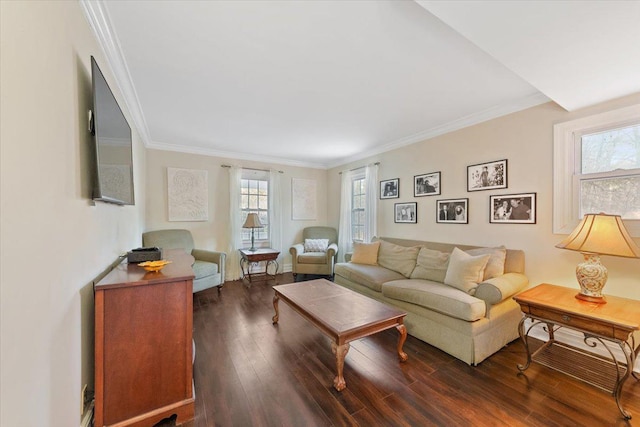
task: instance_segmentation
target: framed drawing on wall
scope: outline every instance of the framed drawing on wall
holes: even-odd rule
[[[414,176],[414,197],[437,195],[441,195],[441,172],[433,172],[431,173],[423,174]]]
[[[399,177],[394,179],[380,181],[380,199],[384,199],[399,198]]]
[[[457,199],[437,200],[436,203],[437,207],[436,220],[437,223],[449,223],[468,224],[468,206],[469,198],[463,198],[461,199]]]
[[[507,159],[494,161],[473,165],[467,166],[467,192],[476,191],[499,189],[507,188]]]
[[[490,196],[490,223],[528,224],[536,224],[536,193],[520,193],[522,194],[498,195],[494,195]]]
[[[417,202],[410,202],[408,203],[395,203],[394,208],[394,223],[417,223]]]

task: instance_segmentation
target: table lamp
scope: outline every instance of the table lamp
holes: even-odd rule
[[[606,303],[605,297],[601,294],[608,277],[608,272],[606,268],[600,261],[600,255],[608,255],[632,258],[640,258],[640,249],[630,237],[619,215],[598,214],[586,214],[580,223],[568,237],[555,246],[559,248],[582,252],[585,261],[577,265],[576,276],[580,286],[580,292],[575,297],[579,299],[597,303]]]
[[[251,228],[251,246],[250,251],[255,251],[256,249],[254,243],[254,232],[255,228],[261,228],[265,226],[259,220],[258,214],[254,213],[249,213],[242,228]]]

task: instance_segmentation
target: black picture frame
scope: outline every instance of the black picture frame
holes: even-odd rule
[[[414,197],[430,196],[437,195],[441,195],[441,172],[439,171],[414,176]]]
[[[460,198],[458,199],[448,199],[436,200],[436,222],[439,223],[464,224],[468,224],[469,202],[469,198]]]
[[[534,192],[532,193],[507,194],[501,195],[492,195],[489,197],[490,217],[490,223],[503,224],[535,224],[537,219],[537,194]]]
[[[507,188],[508,184],[507,178],[508,176],[508,159],[501,159],[503,160],[498,160],[467,166],[467,192],[501,189]]]
[[[380,195],[379,197],[381,200],[386,199],[399,198],[399,178],[393,178],[395,179],[384,180],[380,181]]]
[[[417,223],[417,202],[407,202],[403,203],[394,203],[394,223],[410,223],[414,224]]]

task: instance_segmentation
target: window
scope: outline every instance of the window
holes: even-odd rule
[[[366,211],[365,209],[366,205],[366,180],[364,176],[356,177],[352,180],[352,197],[351,204],[352,208],[351,213],[351,239],[354,241],[365,241]]]
[[[254,235],[255,241],[269,241],[269,183],[268,172],[248,170],[243,172],[241,183],[241,194],[242,224],[249,213],[257,213],[260,221],[265,227],[254,229]],[[251,229],[242,228],[242,237],[243,241],[251,241]]]
[[[559,124],[554,127],[554,233],[570,233],[584,214],[602,212],[621,215],[631,235],[635,237],[640,236],[640,105],[624,109]]]

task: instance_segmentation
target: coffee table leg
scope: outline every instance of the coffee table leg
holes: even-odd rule
[[[275,310],[275,314],[272,319],[272,323],[275,324],[277,324],[279,319],[279,313],[278,306],[279,296],[276,294],[273,299],[273,305]]]
[[[347,353],[350,347],[349,343],[338,345],[334,342],[332,342],[332,353],[336,356],[337,374],[336,378],[334,380],[334,387],[337,391],[341,391],[346,388],[346,383],[343,376],[344,361]]]
[[[408,356],[403,350],[403,346],[407,336],[407,332],[406,328],[404,324],[400,324],[396,326],[396,328],[400,334],[400,335],[397,348],[399,358],[401,362],[406,362],[404,361],[408,360]]]

